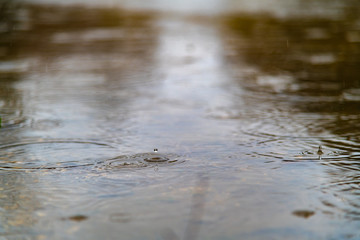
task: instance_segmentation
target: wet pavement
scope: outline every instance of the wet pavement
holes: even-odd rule
[[[359,239],[360,215],[359,145],[360,115],[360,43],[359,6],[356,1],[328,3],[324,1],[273,1],[267,6],[261,1],[191,1],[172,5],[160,0],[104,2],[101,6],[91,0],[85,5],[53,5],[50,0],[38,0],[36,4],[9,2],[0,4],[0,101],[0,238],[15,239],[280,239]]]

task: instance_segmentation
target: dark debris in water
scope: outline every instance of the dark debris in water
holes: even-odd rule
[[[74,215],[69,217],[65,217],[61,219],[64,221],[70,221],[81,222],[87,220],[89,217],[88,216],[79,214],[80,215]]]
[[[296,210],[292,212],[293,215],[301,218],[305,218],[305,219],[309,218],[315,214],[315,212],[311,210]]]

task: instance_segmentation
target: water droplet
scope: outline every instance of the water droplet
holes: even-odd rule
[[[317,152],[318,155],[322,155],[323,154],[322,147],[320,144]]]

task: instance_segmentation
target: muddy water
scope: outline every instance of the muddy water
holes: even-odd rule
[[[0,237],[7,239],[313,239],[359,239],[360,216],[359,159],[359,134],[360,92],[359,88],[360,38],[358,7],[355,1],[346,4],[297,1],[292,5],[276,0],[265,14],[262,2],[238,1],[214,1],[203,9],[197,5],[181,5],[177,14],[160,12],[165,9],[178,9],[158,1],[151,7],[135,2],[122,2],[127,10],[114,7],[34,5],[17,4],[3,5],[0,44],[0,119]]]

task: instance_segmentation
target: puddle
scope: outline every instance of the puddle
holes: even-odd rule
[[[127,239],[147,239],[164,233],[164,239],[289,239],[293,238],[324,239],[359,239],[360,197],[360,87],[359,6],[352,1],[308,1],[250,0],[228,1],[216,0],[195,2],[188,0],[174,4],[162,0],[138,1],[114,1],[109,9],[97,1],[89,1],[98,5],[66,6],[79,0],[71,0],[63,5],[45,5],[52,0],[30,0],[44,4],[14,4],[14,8],[0,7],[0,17],[4,10],[9,18],[0,21],[0,180],[0,237],[22,239]],[[11,23],[11,15],[19,24]],[[205,176],[197,184],[197,176]],[[177,8],[178,14],[168,14]]]

